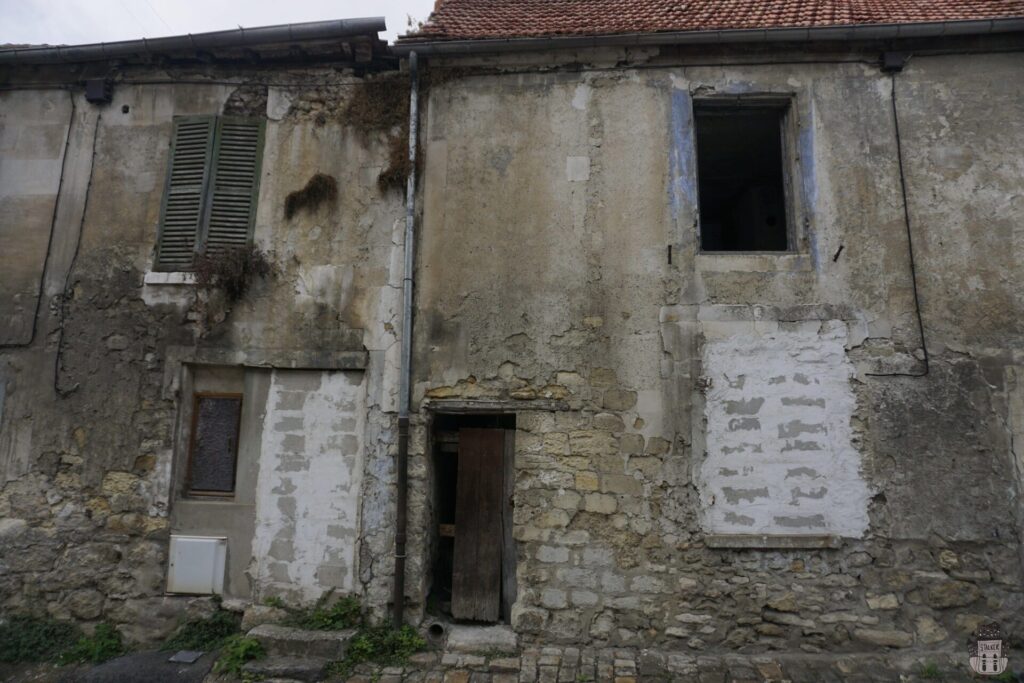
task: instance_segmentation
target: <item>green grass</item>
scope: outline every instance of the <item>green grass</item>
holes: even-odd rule
[[[241,676],[243,667],[246,662],[264,657],[266,653],[262,645],[256,639],[234,634],[224,642],[221,653],[214,667],[214,671],[218,673],[228,673]]]
[[[61,653],[74,645],[79,634],[78,629],[70,623],[60,622],[48,617],[44,618],[25,615],[16,615],[10,617],[0,625],[0,662],[10,663],[51,661],[57,659]]]
[[[331,668],[331,674],[347,677],[357,665],[368,662],[383,666],[395,666],[404,664],[410,656],[426,648],[426,641],[410,626],[406,625],[397,630],[388,625],[374,627],[363,626],[350,642],[345,659],[333,664]]]
[[[295,608],[287,606],[280,598],[272,597],[264,600],[264,604],[287,611],[289,616],[283,621],[284,625],[310,630],[342,630],[360,627],[363,620],[362,606],[355,596],[344,596],[332,602],[333,590],[323,594],[316,604],[309,608]]]
[[[208,617],[190,620],[180,626],[177,630],[164,644],[161,649],[166,650],[194,650],[209,651],[217,649],[225,644],[229,638],[239,633],[242,616],[223,609],[218,606],[217,610]]]
[[[922,666],[919,674],[922,679],[935,680],[940,679],[942,676],[941,672],[937,664],[931,662]]]
[[[126,649],[122,641],[121,635],[114,626],[108,623],[101,623],[97,627],[93,636],[81,636],[71,648],[61,653],[58,660],[62,665],[82,662],[101,663],[124,654]]]

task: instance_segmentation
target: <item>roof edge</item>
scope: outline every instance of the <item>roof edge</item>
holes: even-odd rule
[[[413,51],[423,55],[464,54],[525,51],[541,49],[580,48],[618,46],[795,42],[828,41],[847,41],[869,39],[887,39],[979,35],[1024,31],[1024,16],[1001,19],[969,20],[954,20],[938,22],[839,25],[811,27],[786,27],[759,29],[743,29],[605,34],[592,36],[576,35],[562,35],[518,38],[451,40],[409,40],[394,44],[391,48],[396,55],[404,56]]]
[[[286,42],[298,43],[378,33],[387,29],[384,17],[370,17],[243,28],[165,37],[79,45],[20,48],[0,50],[0,64],[45,64],[99,61],[139,54],[154,54],[180,50],[208,50],[222,48],[250,47],[267,44]]]

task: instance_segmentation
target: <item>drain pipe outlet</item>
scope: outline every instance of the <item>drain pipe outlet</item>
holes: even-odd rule
[[[418,86],[417,55],[415,51],[408,53],[410,81],[409,139],[408,146],[409,169],[406,194],[406,222],[404,242],[403,309],[399,390],[397,478],[397,490],[393,603],[392,623],[397,628],[401,626],[404,619],[408,484],[408,458],[411,364],[413,317],[413,285],[415,250],[415,235],[414,226],[415,214],[416,160],[418,129]]]

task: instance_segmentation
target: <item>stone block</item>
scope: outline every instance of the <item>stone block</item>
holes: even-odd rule
[[[540,604],[544,607],[550,609],[564,609],[567,605],[567,597],[565,591],[554,588],[546,588],[541,591],[540,600]]]
[[[243,673],[258,680],[273,678],[297,681],[313,682],[321,680],[325,675],[328,659],[307,656],[297,657],[271,656],[266,658],[248,662],[242,666]]]
[[[602,485],[601,490],[608,493],[631,495],[638,496],[643,494],[643,486],[641,482],[630,476],[626,475],[619,475],[607,474],[602,477]]]
[[[890,610],[899,608],[899,600],[895,594],[890,593],[885,595],[869,596],[866,599],[868,607],[873,610]]]
[[[595,456],[617,454],[619,449],[617,440],[611,432],[596,430],[578,430],[569,433],[570,446],[572,454],[586,456]]]
[[[894,629],[855,629],[853,633],[854,639],[874,646],[899,648],[908,647],[913,644],[913,635],[906,632]]]
[[[564,563],[568,561],[569,557],[569,552],[567,548],[554,546],[542,546],[537,550],[536,557],[538,561],[546,563]]]
[[[615,386],[618,382],[616,374],[614,370],[605,368],[594,368],[591,372],[589,378],[590,384],[595,387],[610,387]]]
[[[643,453],[645,441],[643,436],[639,434],[624,434],[620,436],[620,449],[622,453],[629,454],[639,454]]]
[[[597,473],[588,471],[582,471],[575,474],[575,486],[578,491],[597,491],[600,484]]]
[[[473,626],[453,625],[449,628],[447,640],[447,650],[451,652],[466,653],[516,653],[518,648],[517,634],[510,627],[502,625],[492,626]],[[514,605],[513,610],[513,621],[515,624],[516,609]],[[523,616],[520,611],[519,618]]]
[[[553,432],[543,434],[543,450],[548,453],[556,455],[566,455],[570,454],[569,437],[568,433]]]
[[[919,642],[925,644],[933,644],[941,642],[948,638],[948,632],[934,619],[929,616],[919,616],[915,622],[915,628],[917,637]]]
[[[609,410],[622,411],[630,410],[636,406],[637,400],[637,393],[633,391],[614,389],[610,389],[605,392],[602,403],[603,407]]]
[[[972,604],[981,597],[981,591],[976,585],[962,581],[946,581],[927,589],[927,602],[929,606],[939,609],[955,607],[964,607]]]
[[[582,496],[574,491],[562,491],[556,495],[553,502],[556,507],[567,510],[576,510],[579,506]]]
[[[265,624],[277,624],[283,621],[289,615],[284,609],[262,605],[254,605],[247,607],[244,611],[240,629],[247,632],[256,627]]]
[[[609,515],[614,513],[617,508],[617,501],[615,497],[609,494],[591,493],[585,496],[583,509],[588,512]]]
[[[617,415],[613,413],[599,413],[594,416],[593,425],[596,429],[605,430],[612,432],[621,432],[625,430],[625,425],[622,419]]]
[[[316,631],[265,623],[254,628],[248,632],[249,636],[258,640],[268,653],[289,657],[321,657],[330,660],[339,660],[344,658],[349,642],[354,635],[354,630],[330,631]]]

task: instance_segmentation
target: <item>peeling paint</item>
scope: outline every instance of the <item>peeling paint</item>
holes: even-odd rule
[[[792,533],[796,530],[814,530],[859,537],[867,527],[868,489],[860,474],[860,456],[852,442],[851,421],[856,405],[850,382],[854,370],[845,353],[846,327],[841,321],[824,322],[820,332],[809,326],[793,331],[772,331],[760,335],[728,334],[728,324],[704,349],[705,374],[713,380],[705,404],[707,458],[701,467],[702,498],[707,504],[703,523],[713,533]],[[796,477],[823,477],[829,487],[795,488],[784,481]],[[752,417],[728,418],[739,406]],[[779,513],[796,506],[806,514]],[[755,520],[751,524],[737,522],[739,515]],[[806,434],[816,434],[815,440],[793,438]],[[780,377],[791,378],[796,384],[775,381]],[[742,476],[725,474],[742,468]],[[790,394],[797,385],[800,394]]]
[[[305,602],[316,600],[327,590],[352,591],[355,587],[355,571],[358,554],[360,492],[364,454],[362,450],[365,392],[363,373],[276,370],[272,377],[262,441],[256,504],[256,527],[252,553],[257,561],[256,576],[261,593],[287,596]]]
[[[673,87],[670,91],[671,104],[670,109],[671,140],[669,188],[668,193],[673,221],[678,221],[683,210],[688,208],[696,212],[697,202],[695,137],[692,128],[692,102],[689,93]]]

